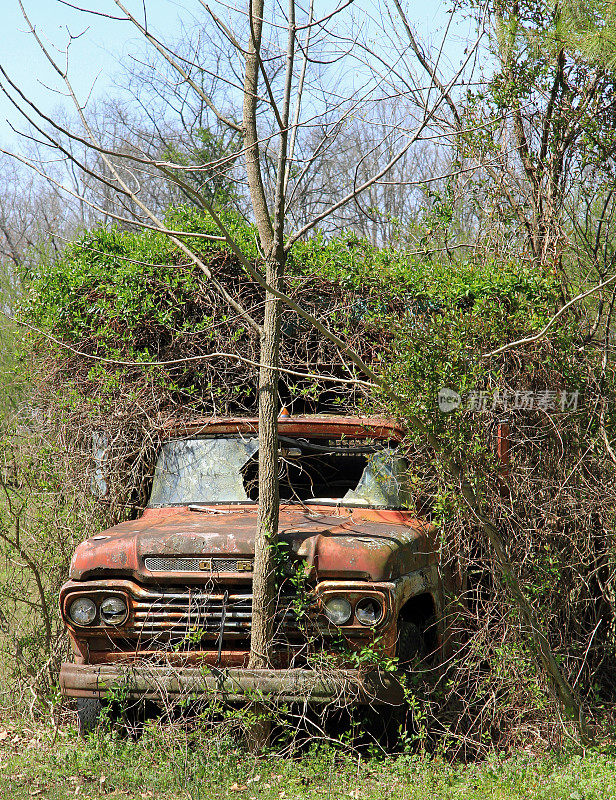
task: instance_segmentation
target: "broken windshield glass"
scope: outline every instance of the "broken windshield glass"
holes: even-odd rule
[[[241,472],[242,468],[258,449],[258,439],[237,437],[170,441],[164,444],[156,466],[149,506],[185,505],[192,503],[248,502]]]
[[[350,490],[344,495],[343,503],[394,508],[408,508],[411,502],[411,498],[408,479],[408,466],[405,461],[398,456],[391,450],[383,450],[369,456],[367,464],[355,490]]]
[[[338,440],[313,442],[305,439],[290,440],[282,437],[280,455],[280,502],[397,508],[409,508],[411,497],[408,482],[408,465],[392,449],[369,445],[364,441],[348,442]],[[149,506],[185,505],[204,503],[235,503],[256,502],[258,498],[258,438],[241,436],[171,441],[164,445],[156,467]]]

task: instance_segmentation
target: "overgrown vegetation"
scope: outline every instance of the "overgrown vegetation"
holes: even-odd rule
[[[287,289],[359,349],[407,401],[402,404],[359,384],[333,388],[327,378],[350,377],[335,351],[288,311],[283,322],[284,369],[320,376],[315,380],[282,373],[280,393],[292,411],[389,411],[400,417],[419,412],[481,481],[479,488],[506,532],[512,560],[520,564],[527,596],[538,606],[559,657],[597,721],[610,722],[613,614],[603,588],[611,584],[612,464],[599,436],[599,425],[610,427],[612,418],[598,404],[613,378],[609,372],[597,381],[595,354],[579,358],[583,319],[565,316],[549,338],[509,353],[481,358],[499,345],[541,329],[559,305],[559,283],[520,263],[475,258],[453,261],[407,255],[404,250],[378,249],[356,238],[326,241],[318,237],[293,249]],[[29,615],[25,627],[22,599],[32,593],[36,574],[27,562],[7,571],[4,592],[12,596],[6,664],[20,664],[20,691],[28,685],[44,708],[54,697],[54,673],[65,644],[53,608],[74,544],[101,525],[138,514],[146,499],[153,461],[166,419],[206,414],[255,413],[254,366],[228,358],[148,366],[143,362],[170,362],[222,352],[256,362],[255,339],[240,319],[229,316],[196,269],[185,264],[164,236],[98,228],[68,246],[62,258],[41,263],[21,308],[29,323],[28,346],[35,355],[31,401],[17,438],[32,448],[12,453],[14,438],[5,440],[11,480],[5,480],[5,554],[8,565],[17,551],[16,537],[42,574],[44,593],[34,601],[44,616]],[[460,644],[444,678],[416,675],[413,715],[425,728],[421,746],[471,756],[499,747],[563,740],[563,729],[506,591],[494,578],[489,550],[432,452],[411,433],[405,445],[416,490],[416,513],[440,525],[443,566],[461,577],[460,594],[450,599]],[[258,293],[225,246],[208,244],[202,254],[253,314],[258,315]],[[102,504],[88,495],[95,467],[91,438],[103,431],[111,444],[106,472],[111,492]],[[511,430],[512,463],[507,477],[495,457],[496,425],[506,414]],[[189,209],[173,211],[174,227],[208,232],[208,221]],[[438,409],[438,392],[446,386],[462,395],[462,406],[448,415]],[[257,262],[252,229],[229,215],[247,256]],[[543,407],[513,407],[523,392],[550,392]],[[578,392],[578,406],[561,409],[559,391]],[[92,356],[126,363],[93,362]]]
[[[332,108],[315,104],[330,138],[325,148],[313,141],[316,124],[298,132],[305,170],[279,162],[277,174],[291,183],[279,235],[304,230],[281,260],[283,291],[349,347],[339,348],[286,305],[281,306],[279,400],[293,412],[386,412],[408,422],[415,414],[449,451],[503,535],[525,593],[601,744],[612,738],[616,644],[614,535],[616,508],[613,337],[614,283],[614,106],[611,44],[613,12],[598,2],[583,10],[527,0],[508,6],[498,1],[486,5],[492,73],[446,88],[395,4],[401,37],[420,58],[414,86],[431,85],[423,96],[392,73],[390,91],[361,122],[331,124]],[[167,132],[123,124],[106,161],[97,143],[86,168],[76,159],[83,203],[101,211],[89,178],[104,174],[105,211],[124,224],[89,224],[46,247],[39,237],[6,238],[6,257],[27,286],[17,313],[23,326],[0,339],[0,358],[5,370],[0,471],[0,668],[5,679],[3,702],[40,720],[68,713],[58,705],[57,668],[67,645],[56,613],[57,595],[76,543],[101,527],[139,514],[146,502],[153,465],[167,421],[203,415],[256,415],[260,344],[256,327],[222,298],[221,287],[260,325],[265,314],[262,278],[269,255],[250,220],[258,217],[238,173],[241,128],[211,118],[202,101],[194,121]],[[406,797],[445,796],[612,797],[612,756],[592,755],[585,761],[495,756],[499,752],[566,750],[571,734],[526,629],[477,518],[426,439],[410,429],[403,445],[410,464],[416,514],[438,525],[442,566],[457,586],[447,610],[456,638],[453,657],[442,675],[419,665],[409,678],[409,725],[401,758],[360,764],[348,737],[332,749],[318,748],[297,767],[292,760],[248,761],[224,728],[209,738],[193,729],[153,727],[135,744],[103,733],[80,751],[61,727],[50,750],[35,744],[26,758],[11,752],[6,762],[27,781],[30,765],[51,764],[50,792],[74,793],[140,792],[143,777],[154,792],[193,796],[318,794],[325,772],[329,793],[357,793],[358,774],[366,776],[366,796],[382,796],[384,782]],[[406,159],[343,208],[339,179],[354,188],[380,171],[416,119],[444,143],[420,164],[425,185],[411,188]],[[106,442],[108,495],[97,501],[91,494],[97,442]],[[140,190],[119,186],[131,154],[137,154]],[[348,359],[352,348],[386,384],[376,388]],[[276,191],[270,149],[261,154],[269,205]],[[459,769],[440,760],[488,758],[485,767]],[[159,232],[139,229],[153,213],[164,219]],[[428,126],[430,91],[441,93]],[[383,135],[378,116],[395,105]],[[371,663],[380,656],[368,648],[355,656]],[[264,143],[277,122],[261,120]],[[127,210],[145,198],[151,214]],[[498,445],[510,455],[506,465],[495,456]],[[4,739],[22,743],[18,725]],[[36,726],[35,740],[40,744],[50,731]],[[173,108],[183,88],[164,100]],[[334,212],[313,222],[328,203]],[[603,13],[603,37],[594,28]],[[461,6],[475,15],[478,3]]]

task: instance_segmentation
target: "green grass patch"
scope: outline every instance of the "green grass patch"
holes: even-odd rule
[[[153,725],[136,741],[103,734],[92,735],[86,743],[80,741],[70,725],[55,733],[52,728],[20,726],[0,728],[0,797],[15,800],[36,797],[58,800],[126,797],[132,800],[242,798],[253,800],[280,800],[284,798],[351,798],[369,800],[404,798],[411,800],[473,800],[519,798],[534,800],[596,800],[616,797],[616,762],[613,755],[602,753],[543,755],[520,753],[467,765],[453,765],[442,759],[414,754],[371,758],[329,747],[315,746],[292,758],[271,754],[259,757],[251,755],[230,738],[189,734],[182,728]]]

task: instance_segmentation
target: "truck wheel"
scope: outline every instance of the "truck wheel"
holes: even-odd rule
[[[80,736],[84,738],[91,732],[95,730],[99,722],[102,709],[102,704],[100,700],[96,698],[77,698],[78,726],[78,732]]]
[[[395,751],[400,739],[400,731],[406,730],[408,706],[379,705],[367,707],[364,712],[368,741],[372,742],[376,741],[387,751]],[[398,670],[402,675],[409,670],[413,660],[425,654],[425,643],[420,627],[411,621],[401,618],[398,622],[398,635],[396,647],[396,656],[398,660]]]
[[[396,655],[398,659],[399,670],[403,675],[409,671],[411,664],[416,658],[422,658],[425,654],[425,641],[421,629],[417,624],[405,619],[398,619],[398,639],[396,649]],[[400,732],[406,730],[408,722],[407,706],[404,705],[384,710],[385,735],[384,737],[385,745],[388,750],[395,750],[400,738]]]
[[[400,667],[403,670],[408,669],[408,665],[417,657],[422,657],[425,653],[425,642],[421,630],[417,624],[405,619],[398,619],[398,638],[396,652]]]

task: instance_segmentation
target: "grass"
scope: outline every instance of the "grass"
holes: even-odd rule
[[[616,761],[612,755],[597,753],[537,756],[521,753],[469,765],[452,765],[439,758],[414,755],[371,757],[346,754],[332,748],[316,748],[295,758],[272,755],[257,757],[249,754],[230,739],[207,736],[192,740],[183,729],[159,725],[150,726],[137,741],[118,738],[105,733],[91,735],[87,743],[79,740],[73,727],[67,726],[56,732],[51,727],[17,724],[0,727],[0,797],[15,800],[37,797],[51,800],[119,798],[134,800],[206,800],[222,798],[244,798],[248,800],[290,800],[294,798],[353,798],[357,800],[386,800],[390,798],[416,800],[502,800],[521,797],[530,800],[607,800],[616,797]]]

